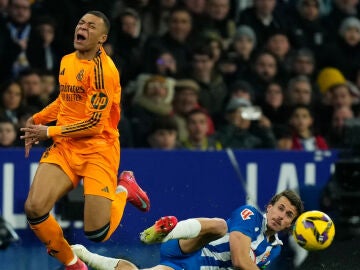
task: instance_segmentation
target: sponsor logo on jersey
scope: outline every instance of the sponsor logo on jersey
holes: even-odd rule
[[[93,105],[94,109],[103,110],[106,106],[108,102],[108,98],[105,94],[100,92],[93,95],[91,99],[91,104]]]
[[[251,219],[251,216],[255,214],[249,209],[244,209],[240,214],[243,220]]]

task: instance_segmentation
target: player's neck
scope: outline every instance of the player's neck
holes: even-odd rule
[[[98,47],[92,50],[84,51],[77,50],[76,52],[76,55],[79,59],[84,60],[91,60],[95,58],[97,56],[100,49],[100,47]]]

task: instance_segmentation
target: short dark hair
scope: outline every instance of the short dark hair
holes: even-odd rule
[[[157,131],[162,130],[171,130],[178,131],[178,126],[176,121],[174,117],[172,116],[160,116],[156,118],[155,119],[151,125],[149,135],[153,134]]]
[[[186,121],[189,121],[190,117],[196,114],[202,114],[207,116],[208,118],[209,114],[206,109],[202,108],[196,108],[194,109],[193,109],[186,114]]]
[[[291,190],[285,190],[273,196],[270,200],[268,204],[269,205],[273,205],[282,197],[286,197],[290,202],[296,208],[297,212],[295,218],[294,218],[292,223],[295,223],[296,219],[302,214],[304,210],[304,206],[302,201],[299,195],[295,192]]]
[[[93,11],[89,11],[85,14],[90,14],[100,18],[103,20],[105,26],[106,34],[108,34],[110,30],[111,24],[110,25],[110,20],[108,18],[103,12],[95,10],[91,10]]]

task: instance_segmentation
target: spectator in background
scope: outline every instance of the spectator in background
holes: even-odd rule
[[[346,120],[354,118],[354,114],[350,107],[342,107],[334,110],[332,117],[331,126],[326,138],[330,148],[333,148],[340,149],[345,147],[344,138],[344,134],[345,122]]]
[[[57,33],[56,30],[56,23],[54,19],[47,16],[43,16],[38,19],[31,32],[29,38],[28,45],[26,51],[27,58],[31,67],[41,70],[48,71],[52,72],[53,74],[57,74],[60,67],[60,62],[62,55],[62,50],[56,38]]]
[[[324,20],[324,24],[326,28],[329,33],[337,33],[339,29],[340,25],[346,18],[351,16],[358,17],[359,17],[360,13],[359,11],[360,7],[359,4],[359,0],[333,0],[331,9],[330,13],[325,16]],[[335,41],[336,37],[336,36],[332,35],[332,37]]]
[[[254,5],[244,10],[240,14],[239,20],[236,25],[248,25],[255,31],[257,39],[257,48],[260,49],[261,47],[272,33],[279,30],[287,30],[287,23],[286,16],[279,14],[275,11],[276,4],[276,0],[254,0]]]
[[[151,68],[150,73],[168,77],[177,78],[178,76],[178,72],[177,63],[175,58],[173,54],[169,51],[162,51],[164,52],[160,52],[158,57],[157,57],[153,68]]]
[[[335,33],[339,33],[338,39],[331,45],[326,47],[321,56],[321,62],[318,64],[322,67],[326,67],[330,66],[339,69],[343,74],[347,80],[355,81],[358,64],[360,63],[360,20],[355,17],[350,17],[345,19],[341,23],[340,28]]]
[[[256,37],[255,33],[252,28],[246,25],[242,25],[237,28],[235,35],[230,43],[229,47],[224,53],[219,65],[219,69],[222,73],[228,85],[237,79],[245,79],[246,74],[249,74],[251,69],[251,63],[253,56],[254,50],[256,46]]]
[[[200,87],[199,96],[199,104],[203,107],[208,111],[216,126],[218,122],[222,117],[222,113],[224,101],[228,94],[226,85],[222,76],[220,72],[215,69],[215,62],[213,58],[212,52],[209,46],[204,45],[197,48],[193,51],[192,64],[192,68],[190,76],[198,83]]]
[[[57,76],[55,75],[50,71],[44,71],[40,73],[40,74],[42,89],[40,96],[40,99],[42,103],[46,106],[48,105],[56,99],[59,93],[59,92],[57,84]]]
[[[173,110],[172,107],[172,102],[173,98],[175,81],[172,79],[157,75],[140,75],[137,80],[137,91],[134,98],[132,106],[129,109],[129,114],[126,116],[130,118],[134,139],[134,147],[145,147],[147,144],[146,137],[148,134],[155,119],[160,116],[166,116],[171,114]]]
[[[313,125],[314,123],[314,118],[311,110],[308,106],[304,105],[296,105],[293,109],[290,118],[290,125],[292,129],[293,134],[292,135],[292,145],[291,150],[304,150],[308,151],[323,150],[327,150],[328,146],[324,137],[315,133]]]
[[[200,150],[204,151],[209,150],[221,150],[222,148],[221,143],[214,138],[213,136],[209,136],[209,126],[208,115],[206,111],[200,108],[196,109],[190,111],[187,115],[186,120],[188,135],[186,139],[181,141],[181,146],[186,149],[191,150]]]
[[[0,148],[7,147],[11,147],[18,146],[17,141],[17,129],[14,123],[9,120],[0,118]]]
[[[276,58],[272,53],[265,51],[261,51],[255,56],[255,60],[250,74],[245,78],[250,82],[253,87],[255,91],[255,103],[260,104],[264,99],[264,95],[269,83],[273,81],[278,81],[278,64]]]
[[[23,105],[23,97],[24,97],[22,89],[19,84],[15,80],[10,80],[2,85],[0,91],[1,95],[0,112],[0,118],[9,120],[19,128],[20,128],[19,124],[21,115],[25,112],[25,108]]]
[[[191,57],[191,47],[192,41],[191,37],[192,27],[192,18],[190,12],[184,8],[175,8],[170,13],[168,31],[164,34],[160,36],[153,36],[148,38],[144,46],[144,54],[143,62],[145,71],[147,72],[151,69],[151,65],[156,62],[157,57],[159,56],[160,52],[167,51],[172,53],[177,63],[177,72],[179,77],[185,75],[188,70]]]
[[[317,73],[315,56],[313,52],[309,49],[305,48],[301,48],[303,49],[296,50],[290,60],[290,66],[289,64],[290,70],[290,77],[303,76],[304,76],[308,77],[311,82],[313,88],[316,95],[316,99],[320,99],[320,93],[315,81]]]
[[[335,85],[342,84],[346,83],[346,79],[343,74],[339,69],[332,67],[326,67],[322,69],[321,69],[318,74],[316,79],[316,83],[322,96],[322,104],[327,105],[329,105],[331,101],[331,91],[327,91]]]
[[[227,122],[216,134],[216,139],[219,140],[224,148],[244,149],[275,148],[276,140],[272,130],[270,121],[263,115],[258,121],[258,122],[247,119],[243,116],[242,111],[246,108],[251,106],[251,103],[247,100],[239,98],[233,98],[228,103],[225,110],[225,117]],[[253,126],[257,125],[257,127]]]
[[[23,70],[19,75],[19,81],[20,85],[23,90],[24,94],[24,101],[26,106],[31,106],[36,108],[40,110],[45,107],[45,105],[41,99],[41,97],[43,90],[40,74],[39,72],[33,69],[26,69],[28,70]]]
[[[207,0],[184,0],[182,1],[186,9],[189,10],[192,16],[193,20],[193,26],[194,32],[199,33],[205,24],[206,24],[205,19],[205,9]]]
[[[201,108],[198,97],[200,89],[199,85],[194,81],[190,79],[181,79],[176,81],[175,88],[175,92],[173,102],[173,115],[178,127],[178,133],[179,141],[183,141],[187,139],[188,135],[188,131],[186,121],[187,114],[192,110]],[[214,124],[210,116],[207,113],[208,125],[208,134],[214,134]]]
[[[251,103],[253,103],[255,98],[255,94],[252,86],[247,81],[243,80],[237,80],[232,83],[229,88],[229,97],[227,101],[233,98],[242,98],[247,100]]]
[[[285,96],[284,91],[282,85],[276,82],[271,82],[268,86],[265,92],[265,98],[263,103],[261,104],[262,112],[270,121],[272,124],[272,128],[275,136],[278,141],[286,132],[288,126],[289,116],[289,112],[290,112],[289,108],[285,103]]]
[[[358,100],[359,102],[359,91],[358,89],[354,89],[352,85],[348,82],[347,81],[346,83],[335,85],[329,89],[331,96],[330,104],[333,108],[334,109],[342,108],[343,107],[347,107],[355,111],[357,111],[357,109],[356,109],[359,105]]]
[[[210,47],[213,57],[216,66],[218,67],[219,61],[223,54],[225,48],[224,47],[224,43],[222,38],[217,32],[213,31],[207,31],[202,33],[199,43],[202,44],[206,44]]]
[[[169,25],[168,24],[171,14],[171,10],[178,5],[179,0],[153,0],[155,1],[150,1],[150,5],[142,15],[142,31],[145,36],[148,37],[152,35],[161,36],[165,34],[168,30]]]
[[[209,31],[217,32],[221,37],[223,41],[223,45],[227,48],[230,40],[232,39],[235,33],[236,29],[236,25],[234,20],[229,16],[230,6],[230,0],[206,0],[205,17],[205,23],[203,31]]]
[[[5,23],[7,15],[7,11],[9,0],[0,0],[0,25],[5,25]]]
[[[265,49],[271,53],[276,57],[278,64],[278,70],[279,76],[283,77],[283,80],[287,80],[288,75],[289,71],[289,64],[291,56],[292,49],[288,35],[285,31],[279,30],[277,30],[268,37],[265,44]]]
[[[293,41],[294,46],[296,49],[307,48],[311,50],[316,54],[320,52],[328,40],[328,32],[327,32],[321,17],[320,8],[320,0],[298,0],[296,7],[296,11],[294,15],[291,19],[291,25],[292,33],[291,37]]]
[[[313,106],[315,105],[313,101],[313,92],[311,83],[308,77],[300,75],[291,79],[288,83],[287,90],[287,102],[288,106],[293,106],[301,104],[302,105]]]
[[[0,26],[0,80],[3,81],[10,78],[13,78],[22,70],[30,66],[26,54],[27,47],[31,29],[30,18],[31,20],[31,3],[27,0],[10,0],[8,6],[8,15],[4,24]]]
[[[98,10],[102,12],[109,18],[111,17],[110,15],[114,10],[114,0],[90,0],[92,1],[84,0],[86,1],[81,0],[77,1],[71,0],[61,0],[60,2],[57,0],[48,0],[44,1],[36,1],[38,6],[41,6],[40,10],[36,13],[42,15],[44,12],[56,20],[58,33],[61,33],[61,37],[62,55],[69,53],[73,51],[73,47],[74,25],[77,25],[78,21],[78,18],[80,18],[87,12],[93,10]],[[137,0],[132,2],[138,2]]]
[[[154,120],[147,136],[148,146],[153,149],[166,150],[174,150],[179,148],[178,142],[177,129],[177,125],[175,121],[172,116],[160,116]]]
[[[138,13],[135,9],[127,8],[113,20],[113,28],[111,33],[109,42],[105,44],[105,47],[113,59],[119,70],[121,75],[121,85],[124,87],[140,73],[142,69],[142,52],[145,39],[141,32],[142,23]]]

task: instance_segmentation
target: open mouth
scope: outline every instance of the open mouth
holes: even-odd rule
[[[76,35],[76,41],[82,41],[86,40],[86,39],[85,35],[79,33],[77,34]]]

